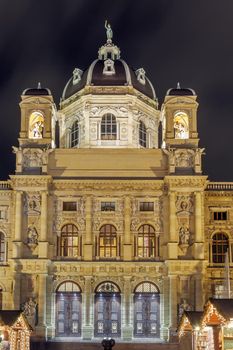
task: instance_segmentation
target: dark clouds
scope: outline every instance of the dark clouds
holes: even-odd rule
[[[121,48],[122,56],[133,68],[144,67],[154,85],[161,105],[167,89],[175,85],[179,80],[181,85],[194,88],[198,95],[199,107],[198,121],[201,146],[207,148],[204,163],[205,172],[213,180],[233,180],[232,130],[233,126],[233,23],[232,18],[233,2],[229,0],[111,0],[39,0],[0,0],[0,95],[1,117],[0,142],[1,156],[1,178],[7,178],[8,173],[14,173],[14,157],[11,152],[11,145],[17,145],[20,119],[18,104],[22,90],[37,85],[38,81],[51,89],[57,104],[62,93],[62,90],[74,67],[85,68],[96,58],[98,49],[105,41],[104,19],[108,19],[112,25],[114,33],[114,42]]]

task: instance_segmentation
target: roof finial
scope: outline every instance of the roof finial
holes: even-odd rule
[[[113,31],[112,31],[110,23],[107,22],[107,20],[105,20],[106,35],[107,37],[107,43],[110,43],[111,45],[113,36]]]
[[[181,89],[180,84],[181,83],[177,82],[177,89]]]
[[[39,81],[38,84],[37,89],[41,89],[41,83]]]

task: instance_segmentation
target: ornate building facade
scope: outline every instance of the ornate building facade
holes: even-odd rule
[[[20,104],[21,122],[18,147],[13,147],[16,158],[16,170],[9,180],[0,182],[0,308],[4,310],[23,310],[32,326],[34,338],[61,339],[73,338],[89,340],[109,336],[123,340],[136,340],[140,338],[171,340],[177,328],[177,323],[183,310],[201,310],[207,298],[224,292],[223,282],[225,254],[227,249],[232,262],[233,212],[233,183],[211,183],[202,173],[202,161],[203,149],[199,147],[197,124],[197,97],[194,90],[180,87],[169,89],[160,110],[155,91],[143,68],[132,70],[120,56],[120,50],[112,41],[112,35],[108,26],[107,42],[99,49],[98,56],[86,71],[76,68],[64,89],[58,110],[49,89],[39,87],[23,91]],[[158,148],[159,124],[162,128],[162,147]]]

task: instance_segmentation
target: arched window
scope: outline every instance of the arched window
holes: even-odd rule
[[[116,118],[113,114],[109,113],[103,116],[101,122],[101,139],[104,140],[116,140],[117,136],[117,127]]]
[[[81,307],[82,301],[81,290],[77,284],[71,281],[66,281],[59,285],[56,291],[56,336],[64,337],[71,336],[81,336],[81,332],[82,316]]]
[[[43,137],[44,121],[44,117],[42,113],[38,111],[35,111],[31,113],[29,120],[29,138],[32,139],[40,139]]]
[[[149,282],[144,282],[140,284],[135,288],[134,297],[134,337],[159,337],[160,333],[160,297],[159,290],[156,285]]]
[[[0,232],[0,263],[2,263],[6,261],[6,242],[4,233]]]
[[[151,225],[145,224],[140,227],[138,232],[137,239],[137,253],[136,255],[140,258],[152,258],[156,257],[156,240],[155,231],[153,227]]]
[[[139,143],[142,147],[146,147],[147,145],[147,136],[145,124],[141,121],[140,120],[139,129]]]
[[[178,139],[188,139],[189,137],[189,118],[186,112],[179,111],[175,113],[174,118],[174,126],[175,138]]]
[[[117,234],[116,229],[113,225],[109,224],[105,224],[107,225],[102,226],[100,230],[99,237],[99,257],[102,258],[115,258],[117,255]]]
[[[71,148],[76,147],[79,143],[79,125],[78,121],[75,121],[72,126],[70,134],[70,146]]]
[[[219,233],[214,234],[212,238],[212,262],[215,263],[225,263],[225,256],[227,251],[229,247],[229,240],[227,235],[223,233],[219,232]]]
[[[97,287],[95,293],[95,329],[94,333],[96,337],[113,337],[120,336],[121,330],[121,299],[120,290],[118,286],[110,281],[106,281]]]
[[[63,225],[61,232],[60,242],[59,246],[60,250],[60,254],[57,254],[63,257],[76,258],[81,255],[81,245],[80,238],[78,232],[78,230],[76,226],[72,224],[68,224],[64,226]]]

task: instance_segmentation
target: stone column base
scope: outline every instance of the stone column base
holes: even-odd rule
[[[161,326],[160,331],[160,338],[164,340],[164,341],[168,341],[169,339],[169,328],[166,326]]]
[[[193,243],[192,248],[192,252],[195,259],[204,259],[204,246],[203,242],[195,242],[197,243]]]
[[[128,341],[132,340],[133,336],[133,327],[131,326],[123,326],[122,329],[122,339],[126,341]]]
[[[35,327],[35,331],[36,335],[35,335],[34,339],[45,340],[47,339],[47,333],[46,326],[42,325],[39,325]]]
[[[132,245],[130,244],[124,244],[123,249],[123,257],[124,261],[131,261],[132,259]]]
[[[89,261],[91,261],[93,258],[93,253],[92,244],[85,244],[84,247],[84,260]]]
[[[48,247],[49,243],[44,241],[45,242],[40,241],[39,244],[38,250],[38,254],[39,258],[48,258]]]
[[[177,242],[171,242],[167,243],[167,258],[170,259],[177,259],[178,253],[178,249]]]
[[[89,325],[84,325],[82,328],[82,336],[83,340],[91,340],[93,337],[93,326]]]

